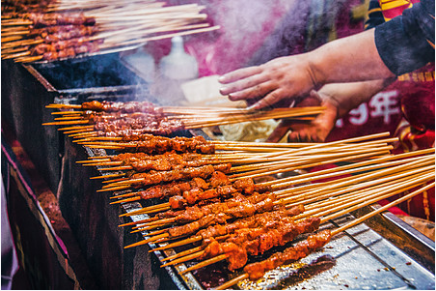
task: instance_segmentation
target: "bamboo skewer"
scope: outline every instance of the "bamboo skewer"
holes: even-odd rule
[[[328,210],[323,212],[322,215],[330,213],[333,211],[338,211],[347,207],[366,200],[370,198],[375,198],[370,200],[370,204],[375,203],[376,201],[390,197],[406,190],[417,186],[417,185],[429,180],[433,179],[434,175],[434,169],[431,173],[424,175],[420,174],[413,176],[409,176],[400,180],[403,183],[396,185],[392,186],[393,183],[387,183],[386,186],[379,187],[373,185],[365,191],[361,191],[360,195],[367,193],[372,193],[372,194],[362,198],[356,200],[356,195],[350,195],[346,199],[338,198],[333,201],[328,203],[324,203]],[[322,210],[317,209],[310,213],[306,212],[294,218],[298,219],[307,216],[310,214],[318,213]],[[339,207],[337,207],[332,210],[331,205],[336,203],[336,205],[340,202],[338,201],[342,201]],[[201,240],[201,237],[190,238],[189,240],[193,239],[194,241]],[[364,204],[361,204],[361,207],[369,205],[367,200]],[[381,194],[385,193],[389,192],[388,194],[383,196],[377,197]],[[344,201],[351,201],[344,205]],[[176,244],[178,245],[183,245],[183,242]],[[302,201],[299,203],[305,203],[308,201]],[[394,192],[395,189],[399,189]],[[169,245],[173,247],[173,244]],[[165,249],[165,247],[161,249]]]
[[[280,165],[278,166],[271,167],[256,171],[257,172],[261,174],[255,176],[264,176],[269,175],[274,171],[270,171],[271,168],[276,169],[275,171],[281,170],[282,172],[286,167],[283,165],[290,163],[288,162],[281,162],[276,164]],[[140,182],[145,180],[145,178],[140,178],[138,179],[130,180],[112,183],[104,187],[107,188],[121,186],[130,185],[136,182]],[[247,175],[247,173],[243,173],[243,174],[237,176],[240,177],[253,177],[253,175]],[[304,162],[297,162],[297,164],[306,164],[305,168],[306,166],[307,168],[307,162],[302,161]],[[231,182],[235,176],[236,175],[233,175],[228,178],[231,178]],[[324,163],[330,163],[329,161],[324,159]],[[360,152],[368,152],[368,150],[364,150]],[[373,153],[373,149],[369,152]],[[338,156],[342,156],[345,154],[341,154]],[[243,170],[239,169],[237,169],[241,171]],[[349,156],[349,154],[346,155]]]
[[[376,169],[383,168],[387,166],[394,166],[405,162],[406,161],[398,161],[382,164],[378,164],[371,166],[359,168],[351,169],[353,170],[341,171],[335,172],[328,175],[323,175],[313,176],[308,179],[304,179],[295,180],[291,183],[280,183],[280,185],[284,185],[291,186],[305,182],[306,182],[339,176],[346,174],[349,174],[357,172],[363,172]],[[162,203],[160,204],[143,208],[141,209],[140,214],[146,214],[168,210],[170,209],[170,203]],[[120,199],[121,198],[130,197],[135,196],[135,193],[128,193],[128,195],[121,195]],[[281,198],[287,197],[287,195],[277,195]],[[330,182],[336,184],[337,184],[338,180]],[[344,178],[345,182],[349,180],[349,178]],[[272,185],[273,190],[276,188],[275,185]],[[312,187],[316,187],[318,185],[311,185]],[[305,189],[299,192],[307,191]],[[317,196],[319,196],[319,193],[317,191]],[[259,184],[264,186],[264,183]],[[114,196],[110,198],[115,198]],[[295,189],[299,190],[298,188]]]
[[[149,41],[154,40],[168,38],[178,35],[186,35],[199,33],[216,30],[219,26],[211,27],[206,21],[208,15],[200,13],[205,7],[194,4],[169,6],[164,8],[165,3],[154,3],[140,4],[135,1],[121,7],[120,5],[110,5],[106,3],[101,3],[97,6],[88,6],[88,4],[62,6],[62,8],[55,6],[48,11],[57,11],[57,13],[67,12],[68,9],[78,9],[88,15],[93,15],[98,27],[97,35],[86,37],[87,41],[92,41],[104,38],[105,42],[99,46],[99,54],[111,52],[115,49],[127,49],[132,48]],[[23,42],[11,43],[25,36],[31,39],[28,41],[36,41],[30,38],[38,32],[27,29],[29,25],[33,24],[33,20],[27,19],[27,14],[23,14],[23,19],[10,19],[2,18],[2,33],[7,34],[2,39],[2,48],[22,46],[27,44],[24,39]],[[41,60],[44,56],[21,56],[15,58],[15,62],[32,62]],[[89,9],[83,7],[93,7],[95,8]],[[45,18],[51,15],[46,13]],[[52,18],[49,20],[55,20],[56,18]],[[8,58],[13,58],[13,56],[8,56]],[[45,40],[36,40],[42,42]],[[56,17],[56,13],[52,15]]]
[[[283,179],[289,181],[289,182],[273,184],[270,182],[262,183],[259,185],[272,185],[274,191],[280,189],[294,185],[321,179],[330,178],[342,175],[358,172],[364,172],[370,170],[403,164],[411,161],[418,162],[424,158],[411,158],[408,160],[404,160],[404,158],[411,157],[421,154],[425,154],[434,152],[434,149],[429,149],[418,152],[415,152],[386,157],[382,158],[341,167],[303,175],[299,179],[299,176]],[[317,184],[295,188],[284,192],[277,192],[278,197],[286,197],[291,195],[289,194],[294,194],[292,199],[296,200],[295,194],[301,192],[305,192],[305,195],[301,196],[302,198],[311,197],[309,194],[313,193],[312,197],[316,195],[319,190]],[[136,214],[144,214],[167,210],[169,209],[169,203],[164,203],[156,206],[152,206],[151,208],[144,208],[137,211]],[[361,174],[360,182],[361,181],[371,179],[381,173],[376,171],[376,175]],[[341,180],[336,180],[329,183],[337,186]],[[342,178],[348,184],[354,184],[347,178]],[[396,157],[398,160],[385,163],[381,163],[379,162],[392,160]],[[316,189],[309,193],[306,190],[314,187]],[[128,197],[135,196],[135,193],[129,193]],[[432,157],[427,157],[426,159],[431,162]],[[360,177],[360,176],[354,176],[353,179]],[[342,169],[347,169],[339,172]],[[325,182],[323,186],[327,185]]]
[[[416,191],[401,198],[394,201],[383,207],[349,223],[331,232],[332,236],[337,234],[347,229],[348,228],[358,224],[371,217],[386,210],[391,207],[399,203],[407,200],[420,193],[427,190],[432,187],[436,184],[434,182]],[[228,258],[228,255],[223,254],[199,263],[187,269],[192,271]],[[160,267],[178,264],[197,258],[204,254],[204,251],[200,251],[190,255],[186,256],[175,260],[165,264]],[[349,208],[345,209],[341,212],[336,214],[329,217],[329,219],[333,219],[361,208],[370,204],[362,203]],[[327,221],[327,217],[321,220],[321,223],[325,223]],[[183,271],[179,274],[183,274],[189,271]],[[404,198],[408,195],[407,199]]]
[[[366,166],[373,164],[377,164],[397,159],[403,159],[412,157],[420,155],[424,155],[434,153],[435,149],[433,148],[417,151],[405,153],[378,158],[360,162],[354,163],[347,165],[319,171],[286,178],[280,180],[281,183],[278,183],[274,188],[279,190],[282,186],[287,187],[288,183],[296,180],[308,182],[310,180],[302,180],[304,179],[320,175],[325,175],[329,174],[333,172],[349,170],[349,169]],[[270,185],[275,184],[275,181],[268,182],[264,182],[263,185]],[[326,178],[327,176],[323,176]]]
[[[337,213],[324,219],[323,222],[333,219],[347,213],[349,207],[359,204],[362,207],[370,205],[380,200],[389,198],[395,195],[423,184],[434,179],[434,170],[426,174],[420,174],[409,176],[399,180],[398,183],[393,182],[384,184],[380,187],[375,185],[358,192],[354,191],[349,194],[342,197],[336,197],[330,200],[318,199],[325,202],[311,204],[307,205],[307,201],[301,201],[298,205],[305,205],[305,212],[294,217],[295,220],[297,220],[317,214],[318,218],[335,212]],[[196,236],[155,249],[156,250],[161,250],[175,247],[203,240],[201,236]]]

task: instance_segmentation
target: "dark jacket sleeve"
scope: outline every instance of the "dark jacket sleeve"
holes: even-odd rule
[[[375,41],[377,49],[381,58],[385,64],[391,71],[397,75],[413,71],[423,66],[429,62],[434,62],[435,58],[434,44],[435,38],[435,0],[423,0],[415,5],[411,8],[404,10],[402,15],[380,25],[375,28]]]

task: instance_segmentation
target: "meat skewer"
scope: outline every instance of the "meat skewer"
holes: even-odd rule
[[[24,24],[31,25],[35,28],[39,28],[52,26],[69,25],[81,25],[90,26],[95,25],[96,21],[94,17],[88,17],[81,13],[74,14],[54,13],[47,14],[43,13],[28,13],[20,15],[21,19],[14,19],[13,21],[7,22],[2,21],[2,25],[10,23],[11,24],[15,24],[18,22]]]
[[[123,153],[108,159],[110,161],[101,162],[101,160],[97,161],[92,161],[89,163],[84,163],[84,166],[113,166],[115,167],[103,168],[98,169],[101,171],[133,170],[136,172],[145,172],[150,170],[165,171],[189,167],[196,167],[208,164],[216,164],[221,162],[216,159],[214,160],[211,155],[210,158],[202,158],[205,156],[195,153],[188,153],[178,154],[174,151],[166,152],[161,155],[148,155],[144,153]]]
[[[374,166],[358,167],[352,170],[344,171],[339,171],[328,176],[327,177],[333,177],[345,174],[350,174],[358,172],[363,172],[363,173],[355,176],[353,180],[347,178],[343,178],[330,183],[329,189],[332,189],[344,186],[351,185],[360,181],[369,181],[381,176],[390,174],[408,169],[410,170],[418,167],[422,167],[423,163],[431,163],[434,157],[430,156],[416,159],[403,160],[387,163],[381,163]],[[318,199],[319,193],[318,184],[311,184],[309,185],[280,191],[275,193],[280,197],[285,199],[285,201],[297,201],[310,198]],[[271,187],[271,190],[282,189],[286,187],[291,187],[297,183],[302,183],[317,180],[313,177],[308,180],[304,178],[300,181],[294,179],[288,182],[276,183],[278,184]],[[137,196],[114,202],[114,204],[132,201],[136,201],[142,199],[141,196],[129,192],[128,196]],[[147,213],[160,211],[168,209],[171,204],[164,204],[160,207],[153,206],[152,211],[148,212],[148,209],[143,209],[143,213]],[[265,185],[261,184],[256,187],[266,188],[260,191],[265,191],[270,190],[271,182]],[[129,180],[118,182],[119,184],[114,183],[111,185],[115,187],[120,184],[129,183]],[[325,178],[327,176],[320,175],[319,179]],[[404,174],[400,174],[399,176],[394,176],[397,178],[404,176]],[[206,196],[211,195],[213,192],[208,192]],[[215,192],[214,196],[218,196],[218,192]],[[390,181],[395,178],[389,177]],[[197,197],[201,200],[201,195]],[[374,170],[381,169],[383,170],[374,171]],[[362,188],[365,184],[360,185]],[[189,196],[190,192],[185,195]],[[245,181],[253,181],[249,179]],[[326,183],[324,187],[328,187]],[[197,199],[192,197],[194,201]],[[366,173],[366,172],[371,171],[373,172]],[[123,198],[126,196],[120,196]]]
[[[359,195],[361,196],[357,199],[352,194],[346,199],[338,199],[332,203],[324,202],[322,207],[320,207],[321,204],[310,206],[310,205],[306,208],[314,210],[297,215],[293,219],[297,220],[312,215],[316,215],[322,218],[323,223],[329,220],[336,218],[352,211],[377,202],[381,199],[385,199],[397,194],[413,188],[430,180],[434,180],[434,170],[426,175],[418,174],[410,177],[410,179],[405,179],[395,185],[390,184],[382,187],[383,188],[377,187],[373,190],[365,191],[366,196]],[[165,249],[174,246],[178,246],[201,240],[203,238],[198,236],[159,248],[160,249]],[[183,261],[181,257],[176,263]],[[153,238],[146,240],[149,241],[153,241]],[[302,207],[300,203],[298,207]]]
[[[169,151],[175,151],[180,153],[189,152],[196,152],[204,154],[215,154],[215,145],[208,142],[201,136],[197,136],[190,138],[170,138],[158,136],[148,135],[142,135],[143,140],[139,142],[131,143],[116,143],[123,147],[128,152],[138,152],[150,154],[162,154]]]
[[[185,179],[197,177],[204,178],[208,178],[213,172],[218,171],[226,173],[230,170],[231,164],[227,163],[228,164],[205,165],[205,166],[185,168],[176,170],[164,171],[152,173],[139,173],[132,175],[130,179],[125,181],[116,182],[103,187],[103,189],[96,191],[99,192],[114,191],[114,189],[118,190],[123,189],[127,189],[131,187],[136,188],[141,188],[148,185],[153,185],[158,184],[162,182],[168,182]]]
[[[186,223],[186,224],[170,228],[163,234],[148,240],[141,241],[125,247],[129,248],[145,244],[149,242],[164,238],[176,238],[188,235],[217,222],[217,219],[222,222],[239,217],[247,217],[257,213],[261,213],[269,211],[280,206],[280,201],[275,200],[274,195],[268,194],[254,194],[247,197],[240,195],[226,202],[210,204],[200,207],[197,206],[189,207],[182,211],[172,212],[165,213],[166,217],[174,216],[158,222],[157,221],[156,225],[152,225],[149,229],[169,224],[178,223]]]
[[[200,260],[207,258],[216,260],[218,258],[222,259],[224,255],[229,263],[228,269],[232,271],[239,269],[246,265],[248,258],[248,254],[255,256],[262,254],[273,247],[282,246],[292,241],[300,234],[313,232],[318,229],[320,222],[320,218],[309,218],[299,222],[294,223],[292,219],[284,216],[282,219],[274,221],[273,226],[266,226],[255,229],[253,228],[241,229],[236,233],[229,236],[228,238],[221,242],[214,239],[208,239],[207,244],[202,251],[189,256],[189,260],[196,256]],[[165,264],[161,267],[176,264],[182,261],[186,261],[186,257]]]
[[[312,116],[320,113],[322,109],[308,107],[303,109],[297,109],[291,108],[284,111],[279,109],[266,112],[259,111],[251,113],[243,110],[232,114],[231,118],[223,113],[214,117],[209,117],[202,114],[195,116],[182,116],[174,117],[158,114],[141,115],[130,113],[118,118],[101,118],[97,115],[87,119],[79,119],[74,115],[68,120],[63,119],[59,121],[44,123],[44,125],[76,125],[73,127],[62,128],[64,133],[76,138],[103,137],[121,137],[136,136],[148,133],[163,135],[168,135],[174,132],[186,129],[192,129],[211,126],[218,124],[231,124],[248,121],[272,119],[275,118],[298,118],[306,116]],[[85,126],[76,126],[81,124],[93,124]],[[42,46],[50,46],[48,45],[39,45]]]
[[[132,196],[136,196],[127,200],[119,200],[110,204],[123,203],[127,201],[135,201],[143,199],[145,200],[155,198],[169,198],[169,202],[154,206],[150,209],[176,209],[183,208],[187,205],[191,205],[197,202],[217,198],[221,199],[230,197],[235,193],[243,193],[250,196],[253,192],[263,193],[271,191],[271,186],[255,185],[252,179],[239,179],[231,183],[224,173],[216,171],[212,174],[211,183],[206,183],[202,178],[196,178],[188,182],[172,182],[166,185],[159,185],[151,187],[143,191],[121,195],[122,198]],[[129,213],[129,215],[133,215],[141,213],[147,213],[149,209],[143,209],[134,213]],[[216,179],[223,181],[219,184],[213,181]]]
[[[132,194],[138,195],[145,200],[156,198],[162,199],[173,196],[182,195],[184,191],[188,191],[195,188],[200,189],[205,189],[205,190],[221,186],[229,185],[230,181],[224,173],[218,171],[214,171],[211,176],[211,177],[207,182],[201,178],[198,177],[194,178],[190,181],[174,181],[167,184],[153,186],[146,189],[146,190],[137,192]],[[125,194],[123,195],[113,196],[115,197],[127,197],[131,194]],[[136,212],[131,212],[133,213],[128,213],[128,215],[140,214]]]
[[[294,246],[290,247],[281,253],[276,253],[264,261],[247,265],[244,269],[245,273],[215,288],[217,290],[224,290],[232,286],[245,279],[256,280],[264,276],[267,271],[274,269],[283,264],[287,264],[302,258],[313,252],[313,251],[326,245],[332,237],[344,231],[349,228],[361,223],[370,218],[402,202],[406,201],[419,194],[435,186],[435,182],[423,187],[384,206],[350,222],[332,231],[326,230],[312,236],[309,236],[307,240],[298,243]]]
[[[180,241],[161,247],[155,249],[152,251],[162,250],[179,246],[211,238],[214,238],[224,236],[233,233],[239,229],[246,228],[258,228],[262,226],[285,217],[292,217],[303,213],[305,209],[303,205],[299,205],[288,209],[281,207],[277,210],[255,214],[256,215],[243,218],[239,219],[231,223],[223,224],[215,224],[208,226],[208,227],[197,232],[195,236],[190,238],[186,240]],[[164,261],[172,259],[172,257],[168,257],[162,260]]]

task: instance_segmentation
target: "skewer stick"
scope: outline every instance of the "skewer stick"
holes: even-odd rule
[[[162,203],[160,204],[148,207],[145,207],[141,209],[141,214],[146,214],[159,211],[163,211],[160,209],[166,209],[170,208],[170,204],[168,203]]]
[[[179,264],[185,262],[199,257],[204,254],[204,251],[200,251],[195,253],[194,253],[190,255],[182,257],[182,258],[174,260],[170,262],[163,265],[161,265],[161,268],[168,266],[173,265]]]
[[[85,112],[83,111],[79,111],[74,110],[70,111],[60,111],[52,112],[51,115],[63,115],[78,114],[82,114]]]
[[[373,172],[366,175],[364,174],[354,179],[346,181],[327,185],[327,186],[309,191],[301,195],[301,197],[308,197],[317,196],[320,191],[323,191],[337,189],[344,186],[355,184],[354,189],[360,189],[369,186],[379,184],[383,182],[389,181],[418,173],[431,169],[434,167],[434,161],[427,161],[426,165],[427,164],[433,164],[424,168],[425,163],[423,164],[416,164],[416,162],[412,162],[408,164],[402,166],[398,166],[394,168],[390,168],[379,171]],[[294,200],[295,202],[295,197],[284,198],[285,202]],[[340,194],[349,189],[341,190],[340,189],[333,193]],[[408,169],[412,169],[415,168],[414,170],[406,171]],[[391,175],[398,172],[401,174]],[[387,176],[383,178],[378,178],[382,176]],[[370,182],[363,182],[368,180]],[[405,171],[407,172],[400,172],[401,171]]]
[[[137,192],[131,192],[127,193],[118,195],[111,196],[110,199],[124,198],[128,197],[139,196]]]
[[[20,57],[15,59],[14,62],[18,62],[27,63],[38,61],[43,59],[43,56],[31,56],[29,57]]]
[[[29,47],[28,46],[24,46],[24,47],[15,48],[7,49],[2,50],[1,53],[3,55],[13,54],[15,53],[28,51]]]
[[[85,164],[101,162],[110,162],[111,160],[110,158],[104,157],[104,158],[88,160],[76,161],[76,163],[81,164]]]
[[[135,196],[137,197],[133,197],[120,200],[116,201],[110,202],[111,205],[115,204],[119,204],[124,203],[137,201],[142,199],[141,198],[140,196]],[[96,192],[106,192],[111,191],[122,190],[130,188],[129,186],[119,186],[121,187],[116,187],[105,189],[96,190],[98,191]]]
[[[323,160],[311,163],[303,162],[295,162],[295,164],[291,166],[287,166],[283,165],[280,167],[273,167],[267,171],[263,170],[257,170],[239,174],[229,175],[230,181],[234,181],[239,178],[245,177],[246,178],[256,178],[289,171],[293,171],[299,169],[309,168],[322,165],[340,162],[351,161],[358,159],[369,157],[373,157],[381,155],[384,155],[388,153],[388,149],[381,149],[383,150],[370,152],[365,154],[355,155],[350,155],[343,157],[335,159],[329,160]]]
[[[413,181],[407,181],[402,183],[368,191],[366,195],[357,199],[350,198],[350,201],[347,201],[339,203],[339,206],[330,205],[328,207],[324,207],[308,211],[295,217],[295,219],[301,219],[308,216],[317,214],[317,216],[325,216],[334,213],[334,215],[323,218],[322,222],[324,222],[340,216],[350,212],[347,208],[358,204],[360,208],[373,204],[380,200],[389,198],[395,195],[415,187],[434,177],[434,172],[422,177],[413,179]]]
[[[61,121],[66,120],[64,121],[71,120],[79,120],[83,119],[83,117],[79,115],[72,115],[65,117],[66,116],[54,118],[55,121]]]
[[[130,179],[128,178],[117,178],[119,179],[114,179],[106,181],[101,182],[103,183],[107,183],[106,184],[114,182],[123,181]],[[126,173],[123,174],[126,175]]]
[[[384,183],[388,183],[396,179],[400,179],[408,176],[409,175],[413,175],[417,173],[421,173],[427,171],[428,167],[427,169],[411,172],[403,172],[402,174],[392,175],[382,178],[371,181],[358,183],[358,184],[348,186],[346,185],[339,187],[334,187],[333,189],[327,187],[321,187],[312,191],[308,194],[304,193],[296,196],[285,198],[283,200],[290,203],[286,203],[286,207],[292,207],[301,203],[305,201],[304,203],[310,203],[318,201],[322,199],[326,199],[331,197],[346,194],[347,192],[354,191],[363,189],[366,187],[370,187]],[[334,188],[338,188],[335,191]],[[321,194],[325,192],[327,194]],[[319,191],[320,195],[317,194]]]
[[[25,52],[18,53],[14,54],[11,54],[3,56],[2,55],[2,59],[6,60],[7,59],[11,59],[21,57],[27,56],[31,54],[30,50]]]
[[[302,180],[311,177],[325,174],[329,174],[334,172],[351,169],[355,167],[358,167],[390,161],[390,160],[410,158],[411,157],[433,153],[436,152],[434,148],[429,149],[411,152],[394,155],[372,159],[366,161],[354,163],[348,165],[335,167],[335,168],[328,169],[300,175],[281,179],[279,184],[273,186],[277,181],[264,182],[263,185],[271,185],[275,189],[282,189],[281,185],[287,187],[287,183],[296,180]]]
[[[122,227],[134,225],[147,222],[154,221],[155,221],[159,219],[158,217],[153,217],[151,218],[145,219],[131,222],[122,224],[121,224],[117,227]]]
[[[92,125],[90,126],[78,126],[68,127],[58,128],[58,131],[64,131],[77,130],[84,129],[82,130],[87,129],[94,129],[94,126]]]
[[[126,249],[142,245],[159,240],[159,239],[168,237],[170,235],[167,233],[163,233],[165,234],[158,235],[145,240],[140,241],[124,247],[124,249]]]
[[[316,188],[320,185],[327,185],[327,183],[317,184],[310,184],[296,188],[293,188],[288,191],[284,189],[284,185],[288,187],[304,183],[311,182],[322,179],[335,177],[355,173],[360,173],[362,174],[352,176],[353,180],[360,177],[366,177],[367,173],[368,175],[370,170],[374,173],[381,173],[378,171],[372,171],[380,168],[385,169],[397,169],[392,166],[398,166],[407,162],[407,160],[402,160],[398,161],[390,162],[378,164],[371,166],[366,166],[350,170],[340,171],[322,175],[316,176],[312,176],[308,178],[304,178],[299,180],[295,180],[291,182],[276,184],[278,185],[272,185],[273,190],[277,189],[282,189],[279,195],[277,191],[278,197],[286,197],[290,193],[303,192],[307,193],[307,189]],[[337,184],[338,183],[347,179],[346,177],[335,180]],[[422,160],[422,156],[421,158],[413,158],[408,161]]]
[[[122,165],[123,161],[111,161],[109,158],[109,161],[96,160],[88,163],[82,163],[82,166],[116,166]]]
[[[57,109],[82,109],[82,105],[68,104],[58,104],[54,103],[46,106],[46,108]]]
[[[312,188],[319,188],[320,186],[320,185],[312,184],[305,186],[291,189],[291,190],[282,194],[278,194],[278,197],[288,197],[290,193],[306,192],[300,197],[307,199],[303,201],[310,202],[316,201],[317,198],[325,199],[331,196],[325,196],[319,197],[319,190],[314,190],[312,191],[316,197],[315,199],[310,200],[306,198],[312,196],[308,195],[307,189]],[[401,160],[388,163],[375,165],[376,166],[363,167],[353,170],[349,172],[339,171],[334,174],[339,175],[348,174],[354,172],[365,172],[372,169],[381,167],[390,166],[407,162],[407,160]],[[141,209],[140,214],[148,213],[157,212],[156,208],[160,211],[168,209],[169,203],[164,203],[157,206],[153,206],[149,208],[145,208]],[[381,172],[376,172],[369,176],[368,178],[368,174],[364,173],[360,175],[352,177],[354,181],[360,177],[362,177],[365,179],[359,179],[362,181],[378,176]],[[328,182],[331,184],[337,185],[342,181],[344,181],[351,184],[350,179],[346,177],[339,180]],[[332,176],[319,175],[318,177],[312,178],[309,180],[318,179],[323,179]],[[307,182],[304,178],[303,180],[297,180],[292,184],[299,184],[297,183]],[[301,199],[296,199],[297,197],[292,196],[292,201],[301,201]],[[328,184],[324,183],[321,186],[324,187]],[[390,172],[393,170],[392,168],[388,171]],[[408,161],[415,161],[416,157],[415,159]],[[290,206],[294,206],[296,202]],[[425,152],[431,152],[430,150]]]
[[[204,247],[200,246],[184,251],[183,251],[174,255],[166,257],[167,258],[162,259],[162,262],[170,260],[172,260],[176,259],[180,257],[183,257],[190,254],[195,253],[202,250],[203,248]],[[157,249],[152,249],[154,250],[150,250],[149,252],[157,251]]]
[[[422,183],[423,182],[416,182],[415,184],[401,187],[394,191],[388,189],[382,192],[384,193],[388,192],[387,194],[376,197],[363,202],[366,196],[359,200],[359,204],[354,203],[354,202],[345,204],[348,206],[355,205],[344,210],[345,205],[340,207],[336,207],[336,209],[331,209],[318,213],[323,216],[331,213],[331,215],[323,217],[321,224],[327,221],[338,217],[377,202],[378,201],[391,197],[395,195],[411,189]],[[431,173],[432,177],[427,176],[427,180],[431,180],[435,172]],[[336,210],[340,210],[342,207],[343,211],[339,211],[333,214]],[[371,196],[367,198],[375,197]],[[426,180],[425,178],[421,180]]]
[[[164,245],[166,246],[156,248],[152,250],[150,250],[150,252],[155,251],[162,250],[170,248],[172,248],[184,245],[191,243],[197,242],[202,240],[203,239],[202,236],[197,236],[193,237],[176,242],[170,244]]]
[[[126,165],[126,166],[113,167],[107,168],[101,168],[100,171],[122,171],[131,170],[134,168],[131,166]]]
[[[172,225],[172,223],[166,223],[162,224],[158,224],[145,227],[137,228],[137,229],[130,232],[131,233],[144,232],[142,231],[152,230],[158,228],[164,227]]]
[[[400,203],[408,200],[419,194],[432,188],[435,187],[435,182],[433,182],[428,185],[416,190],[411,193],[404,196],[394,201],[387,204],[386,205],[359,218],[342,226],[331,232],[332,236],[337,234],[364,221],[369,218],[374,216],[382,212],[387,210],[392,207]]]
[[[221,26],[212,26],[214,27],[203,28],[186,31],[176,33],[161,35],[160,36],[148,37],[137,40],[127,41],[115,44],[116,45],[110,45],[106,46],[102,45],[101,48],[102,50],[111,48],[116,47],[131,45],[134,45],[144,43],[151,41],[164,39],[171,38],[176,36],[180,36],[193,34],[207,32],[213,31],[221,28],[219,27]]]
[[[80,124],[88,124],[89,122],[89,120],[83,120],[79,121],[69,121],[53,122],[44,123],[41,125],[63,125]]]
[[[306,204],[308,202],[304,200],[300,203],[305,204],[306,212],[309,212],[311,210],[318,209],[325,206],[339,203],[343,203],[351,199],[357,199],[363,195],[368,195],[379,189],[381,190],[396,184],[404,182],[409,180],[409,177],[404,178],[382,184],[382,186],[377,186],[366,189],[359,190],[350,192],[351,193],[339,196],[329,199],[321,199],[313,203],[309,202],[310,204]]]
[[[15,36],[3,37],[1,39],[1,44],[19,40],[23,38],[21,35],[13,35]],[[2,34],[3,36],[3,33]]]

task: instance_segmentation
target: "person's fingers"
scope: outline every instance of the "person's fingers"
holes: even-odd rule
[[[302,142],[306,142],[310,141],[310,136],[309,138],[310,134],[309,136],[307,132],[308,131],[302,130],[298,131],[297,133],[299,137],[299,141]]]
[[[268,81],[269,77],[268,75],[262,74],[257,74],[237,81],[224,86],[220,88],[220,92],[222,95],[226,95],[247,89],[253,87],[254,87],[267,81]]]
[[[276,103],[282,99],[286,96],[284,90],[279,88],[280,89],[276,89],[269,93],[263,98],[256,103],[249,107],[249,109],[254,110],[256,110],[268,107],[272,107],[272,105]]]
[[[291,125],[291,121],[287,120],[281,120],[280,122],[274,130],[267,139],[266,142],[279,142],[286,134],[289,130]]]
[[[219,77],[218,81],[223,84],[227,84],[254,75],[258,74],[262,72],[262,68],[258,66],[253,66],[255,67],[250,67],[237,70],[234,71],[223,75]]]
[[[288,136],[288,142],[300,142],[300,138],[299,133],[298,131],[295,131],[291,132]]]
[[[258,97],[262,97],[270,92],[275,88],[271,87],[271,82],[265,82],[249,88],[234,93],[230,93],[228,96],[231,101],[236,101],[241,100],[250,99]]]

